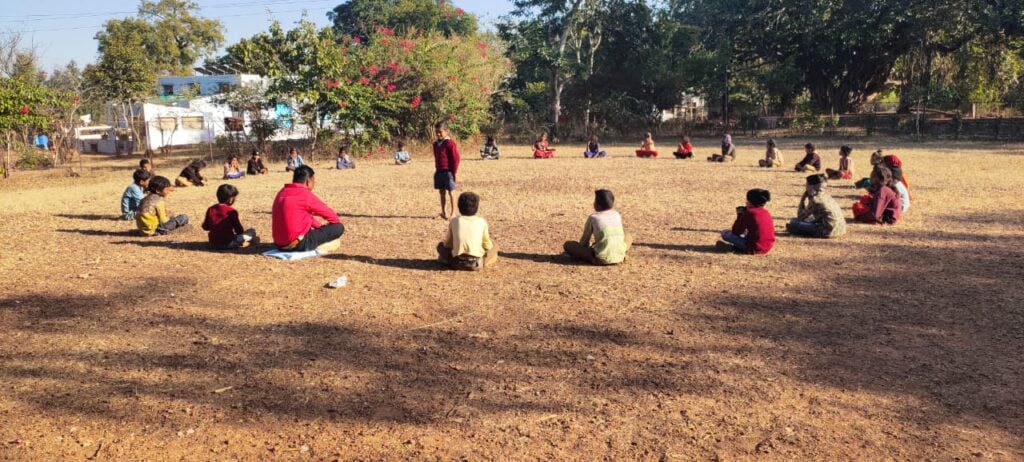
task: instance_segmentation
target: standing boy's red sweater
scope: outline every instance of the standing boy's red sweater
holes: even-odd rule
[[[433,151],[435,159],[435,167],[437,171],[441,171],[446,170],[452,172],[453,176],[457,173],[460,161],[460,158],[457,146],[454,141],[449,138],[437,141],[433,145]]]
[[[774,225],[772,217],[768,211],[763,207],[748,207],[745,213],[739,216],[732,226],[732,233],[741,236],[745,234],[748,250],[756,254],[766,254],[771,250],[775,241]]]
[[[217,204],[208,208],[205,219],[202,225],[202,229],[207,230],[210,243],[215,246],[221,247],[229,245],[234,240],[235,236],[244,232],[242,225],[241,225],[238,212],[230,206],[225,204]]]

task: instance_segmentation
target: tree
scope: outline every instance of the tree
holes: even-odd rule
[[[219,21],[198,16],[198,4],[190,0],[142,0],[136,17],[108,21],[103,30],[96,35],[100,53],[103,53],[110,42],[124,39],[120,37],[130,37],[137,40],[136,46],[141,46],[145,51],[153,68],[154,73],[190,74],[192,65],[201,57],[213,53],[223,42],[223,26]]]
[[[145,49],[138,46],[143,40],[142,31],[137,30],[131,34],[118,34],[107,37],[97,63],[86,68],[84,78],[91,97],[106,102],[116,103],[115,107],[124,123],[132,132],[136,146],[140,141],[139,132],[135,118],[135,111],[134,107],[136,103],[155,93],[153,65]]]
[[[247,115],[249,119],[249,132],[245,134],[245,140],[255,139],[255,148],[262,152],[267,152],[266,144],[276,133],[280,127],[277,121],[266,117],[266,111],[272,107],[271,99],[268,94],[268,88],[262,83],[248,83],[235,87],[231,91],[215,96],[213,101],[217,104],[226,104],[234,111]]]
[[[50,90],[36,82],[26,81],[22,79],[6,78],[0,78],[0,131],[3,135],[5,154],[2,164],[4,178],[9,177],[12,165],[11,154],[15,135],[20,135],[27,144],[27,139],[31,130],[46,131],[50,126],[53,113],[67,106],[69,100],[68,95]]]
[[[442,1],[432,0],[351,0],[339,5],[327,14],[339,36],[359,36],[365,39],[379,27],[385,27],[402,34],[417,32],[428,34],[437,32],[449,37],[454,35],[469,36],[477,34],[477,21],[475,16],[466,13],[461,9]]]

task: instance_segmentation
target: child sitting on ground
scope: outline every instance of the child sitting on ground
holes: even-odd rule
[[[610,190],[603,189],[595,191],[594,208],[596,212],[590,215],[585,224],[583,235],[579,241],[567,241],[563,246],[566,253],[576,259],[588,262],[597,265],[613,265],[621,263],[625,258],[632,242],[629,236],[625,234],[621,216],[618,211],[614,210],[614,195]],[[593,245],[590,244],[593,237]]]
[[[819,174],[807,176],[805,192],[800,202],[797,217],[790,221],[786,227],[790,234],[804,236],[823,238],[832,238],[844,235],[846,222],[841,208],[826,190],[826,176]]]
[[[676,151],[672,154],[678,159],[688,159],[693,158],[693,146],[689,137],[683,135]]]
[[[800,162],[795,165],[795,171],[800,172],[807,172],[812,173],[820,171],[821,167],[821,158],[816,152],[816,146],[812,143],[807,143],[805,146],[805,157]]]
[[[548,141],[548,136],[546,133],[542,133],[534,145],[534,158],[553,158],[555,155],[555,149],[549,148]]]
[[[299,167],[305,165],[303,158],[298,154],[297,148],[290,148],[288,157],[286,160],[286,172],[293,172]]]
[[[458,207],[460,215],[451,220],[445,241],[439,244],[437,248],[440,261],[454,269],[469,270],[480,270],[494,265],[498,259],[498,253],[497,248],[490,238],[488,223],[482,217],[476,216],[479,205],[479,196],[471,192],[465,192],[458,197]]]
[[[171,216],[166,207],[166,198],[175,190],[169,179],[161,176],[151,178],[149,185],[149,194],[141,201],[136,217],[136,224],[141,234],[145,236],[164,235],[179,229],[188,224],[188,217],[184,215]]]
[[[127,220],[131,220],[135,219],[139,206],[145,195],[145,192],[149,184],[151,176],[150,172],[140,168],[133,173],[133,183],[127,187],[122,196],[121,203],[122,219]]]
[[[635,152],[637,157],[644,158],[656,158],[658,155],[652,135],[650,132],[646,132],[644,139],[641,144],[640,148]]]
[[[899,196],[891,187],[893,180],[891,171],[886,167],[878,165],[872,172],[870,179],[870,194],[862,197],[853,207],[854,218],[858,222],[872,224],[894,224],[901,218],[902,206]]]
[[[258,242],[254,229],[245,230],[241,225],[238,212],[232,207],[239,192],[232,184],[222,184],[216,191],[218,203],[208,208],[202,227],[208,234],[209,242],[214,249],[221,250],[227,250],[247,247],[254,243]]]
[[[205,161],[198,160],[192,162],[182,170],[178,178],[176,178],[175,185],[181,187],[197,186],[198,187],[205,186],[205,180],[200,171],[207,166]]]
[[[401,141],[397,143],[397,149],[394,155],[396,165],[403,165],[408,163],[411,161],[411,157],[409,153],[405,149],[405,143]]]
[[[601,149],[598,139],[597,135],[591,135],[586,149],[584,153],[584,158],[603,158],[607,156],[607,153]]]
[[[343,146],[339,148],[339,150],[336,159],[336,169],[342,170],[343,169],[355,169],[356,167],[355,161],[351,159],[348,153],[348,146]]]
[[[480,150],[481,158],[487,160],[496,160],[500,158],[500,151],[494,136],[488,136],[484,145]]]
[[[762,189],[753,189],[748,191],[746,195],[747,201],[745,206],[737,207],[737,217],[731,229],[722,231],[721,235],[722,241],[716,242],[716,248],[750,254],[766,254],[770,252],[775,241],[775,236],[772,216],[764,207],[771,199],[770,191]]]
[[[237,155],[231,154],[224,166],[224,179],[238,179],[242,178],[247,174],[242,169]]]
[[[252,175],[260,175],[267,174],[269,171],[265,166],[261,159],[260,151],[254,149],[251,154],[251,158],[247,162],[247,174]]]
[[[707,161],[716,162],[736,161],[736,148],[730,134],[723,135],[721,146],[721,154],[714,154],[708,157]]]
[[[883,155],[882,150],[880,149],[871,154],[869,162],[873,169],[880,165],[882,163]],[[870,177],[866,177],[854,183],[854,186],[858,189],[866,189],[870,188],[871,184]]]
[[[840,160],[838,169],[826,169],[826,174],[829,179],[851,179],[853,174],[852,169],[852,160],[849,158],[852,152],[852,148],[844,145],[840,149]]]
[[[152,176],[154,173],[154,166],[152,162],[149,158],[142,158],[139,163],[139,169],[148,172]]]
[[[766,143],[766,148],[765,159],[759,160],[758,163],[760,167],[771,168],[782,167],[784,163],[781,152],[777,149],[775,141],[772,139],[768,139]]]

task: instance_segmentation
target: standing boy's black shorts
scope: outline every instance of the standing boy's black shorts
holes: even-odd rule
[[[456,189],[456,186],[454,176],[450,170],[437,170],[434,175],[434,188],[438,190],[445,190],[452,191]]]

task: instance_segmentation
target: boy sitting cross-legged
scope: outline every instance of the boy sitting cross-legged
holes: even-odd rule
[[[476,215],[479,207],[479,196],[471,192],[465,192],[460,195],[457,202],[459,215],[451,220],[445,241],[437,245],[440,261],[454,269],[467,270],[478,270],[495,265],[498,259],[497,247],[492,241],[489,234],[489,226],[485,219]]]
[[[137,226],[141,234],[145,236],[164,235],[181,228],[188,224],[188,217],[184,215],[171,216],[167,211],[165,199],[175,190],[168,179],[162,176],[156,176],[149,181],[149,193],[140,204],[135,218]]]
[[[221,184],[216,191],[218,203],[208,208],[202,227],[208,234],[209,242],[214,249],[221,250],[227,250],[248,247],[251,243],[258,242],[254,228],[246,230],[241,225],[238,212],[232,207],[239,193],[237,188],[230,184]]]
[[[618,211],[614,210],[614,195],[610,190],[602,189],[595,191],[594,208],[596,212],[590,215],[586,222],[582,238],[578,241],[569,241],[564,244],[564,251],[576,259],[588,262],[597,265],[613,265],[621,263],[625,258],[633,240],[625,234],[622,222],[622,218]],[[594,244],[590,245],[593,237]]]

